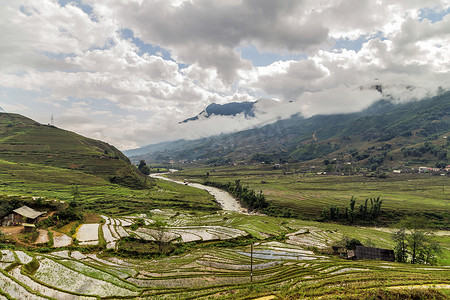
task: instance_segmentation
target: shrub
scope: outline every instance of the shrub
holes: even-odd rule
[[[33,275],[38,269],[40,265],[39,261],[35,258],[33,258],[30,262],[22,266],[22,272],[27,275]]]

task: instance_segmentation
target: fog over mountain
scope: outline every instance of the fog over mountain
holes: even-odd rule
[[[281,119],[266,125],[234,133],[224,134],[193,140],[184,139],[146,146],[124,152],[135,162],[143,159],[150,163],[189,162],[202,162],[212,165],[225,165],[237,163],[267,163],[304,162],[325,157],[332,160],[345,154],[352,156],[351,163],[374,170],[380,167],[408,164],[445,165],[450,149],[447,139],[450,132],[450,91],[441,95],[420,101],[394,104],[391,100],[380,100],[361,112],[321,115],[317,115],[307,118],[297,114],[287,119]],[[318,164],[317,160],[311,164]]]

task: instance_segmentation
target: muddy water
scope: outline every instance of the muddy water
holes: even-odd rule
[[[206,191],[215,197],[216,201],[219,203],[223,210],[244,213],[246,213],[247,210],[241,206],[239,202],[228,193],[224,191],[214,187],[206,186],[201,184],[178,181],[168,178],[161,176],[168,173],[157,173],[155,174],[151,174],[150,177],[165,180],[180,184],[184,184],[192,187],[202,189]],[[172,173],[177,170],[171,170]]]

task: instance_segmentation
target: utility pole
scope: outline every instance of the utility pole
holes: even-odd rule
[[[251,283],[253,280],[253,241],[251,244],[251,274],[250,272],[251,278],[250,277],[251,281],[250,279]]]

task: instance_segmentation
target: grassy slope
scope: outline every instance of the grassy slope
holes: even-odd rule
[[[283,175],[283,170],[274,170],[272,166],[255,165],[251,166],[221,167],[216,168],[204,167],[196,169],[187,169],[170,175],[179,178],[189,178],[201,182],[205,179],[206,171],[210,174],[208,180],[224,183],[238,179],[245,185],[249,185],[252,189],[263,191],[268,201],[278,206],[289,207],[298,215],[309,218],[318,218],[323,208],[331,205],[348,206],[351,196],[357,197],[357,206],[368,197],[381,197],[383,201],[382,209],[386,219],[388,210],[397,214],[424,213],[446,215],[446,219],[432,220],[440,227],[449,227],[448,213],[450,209],[450,190],[447,177],[422,174],[390,174],[388,179],[370,178],[358,175],[346,176],[320,176],[313,174],[297,174]],[[399,219],[385,220],[388,224]]]
[[[121,214],[144,213],[156,208],[170,207],[188,210],[214,211],[219,207],[212,201],[212,197],[204,191],[189,187],[160,181],[153,188],[145,190],[137,190],[110,183],[103,178],[81,172],[76,170],[64,169],[27,163],[16,163],[0,160],[0,193],[9,195],[38,196],[51,199],[68,200],[72,198],[71,192],[74,185],[78,186],[81,193],[81,207],[87,209],[107,214]]]
[[[0,113],[0,157],[4,160],[21,163],[30,163],[39,164],[66,169],[71,169],[98,176],[108,180],[114,176],[123,180],[115,180],[119,183],[137,188],[142,188],[144,178],[121,152],[114,147],[106,143],[81,136],[72,132],[67,131],[51,126],[43,125],[20,115],[12,114]]]

